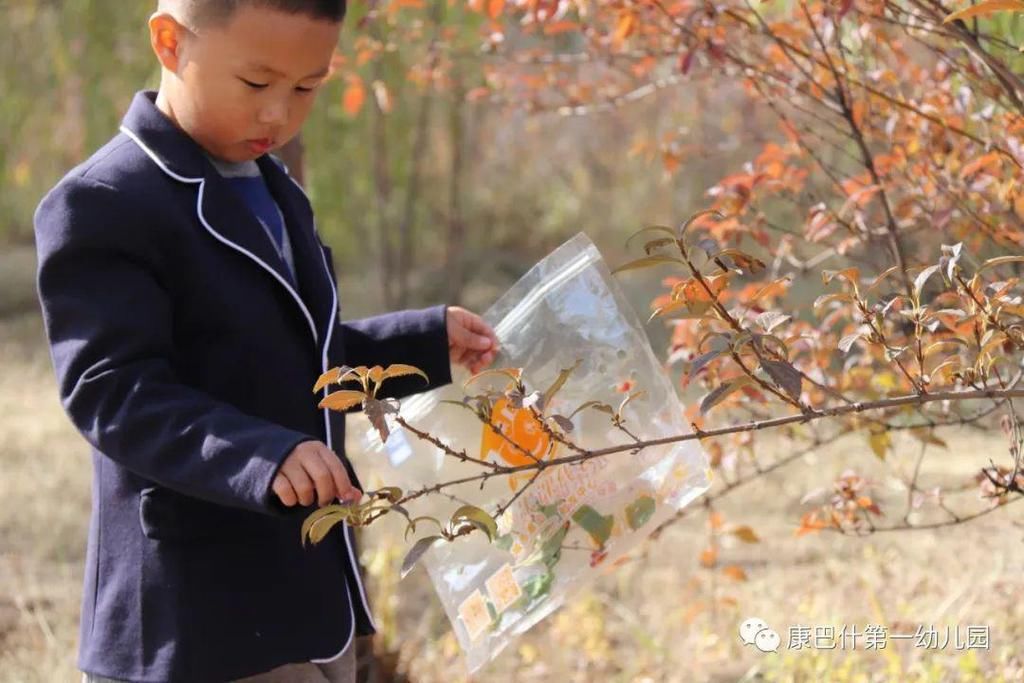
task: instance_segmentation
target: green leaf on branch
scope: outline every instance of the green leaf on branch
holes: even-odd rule
[[[500,368],[494,368],[486,370],[471,377],[464,383],[464,387],[468,387],[471,384],[485,377],[502,376],[508,377],[516,387],[520,386],[520,380],[522,373],[522,369]]]
[[[391,503],[395,503],[403,496],[403,491],[401,488],[393,486],[386,486],[373,491],[368,491],[367,494],[376,498],[386,499]]]
[[[854,333],[843,337],[838,344],[838,348],[845,353],[849,352],[855,342],[863,337],[863,333]]]
[[[629,262],[612,270],[612,275],[627,271],[650,267],[663,264],[670,263],[686,265],[680,258],[663,255],[652,255]]]
[[[869,436],[869,443],[873,452],[880,460],[885,461],[888,450],[891,448],[892,441],[890,433],[883,429],[872,431]]]
[[[681,240],[688,228],[700,218],[706,215],[712,216],[719,221],[725,220],[725,215],[714,209],[706,209],[698,212],[690,216],[680,227],[678,232],[678,236]]]
[[[439,520],[430,516],[420,516],[409,520],[404,536],[405,540],[408,540],[408,538],[411,533],[415,533],[417,524],[422,521],[428,521],[432,522],[437,526],[439,530],[443,530],[443,526]]]
[[[979,268],[977,272],[980,273],[989,268],[1016,262],[1024,262],[1024,256],[1000,256],[1002,257],[997,257],[986,260]]]
[[[648,241],[644,246],[645,253],[649,255],[667,246],[677,244],[675,237],[666,237]]]
[[[457,510],[451,517],[451,522],[453,526],[461,522],[467,522],[484,532],[487,536],[489,541],[492,541],[497,534],[497,525],[492,516],[480,508],[472,505],[464,505]]]
[[[565,384],[573,373],[577,370],[582,363],[582,359],[577,359],[575,363],[569,368],[563,369],[555,380],[544,393],[539,408],[542,411],[549,405],[554,397],[561,389]]]
[[[873,280],[865,290],[866,293],[872,291],[891,275],[899,270],[899,265],[894,265],[887,269]]]
[[[727,257],[732,261],[738,270],[745,274],[756,274],[766,269],[766,266],[764,262],[738,249],[726,249],[718,253],[715,258]]]
[[[404,578],[415,566],[426,552],[437,541],[442,539],[442,536],[433,535],[418,539],[403,560],[401,568],[400,578]]]
[[[615,413],[614,409],[608,404],[596,400],[592,401],[588,401],[582,404],[578,407],[570,414],[569,418],[575,417],[575,415],[586,409],[592,409],[607,413],[609,415],[614,415]]]
[[[791,320],[792,316],[773,311],[767,311],[757,316],[756,322],[764,329],[766,333],[771,333],[773,329],[779,325]]]
[[[853,297],[846,293],[831,293],[818,296],[813,304],[813,308],[817,309],[821,306],[832,301],[837,301],[847,303],[853,302]]]
[[[574,425],[571,420],[561,415],[556,414],[548,417],[547,419],[555,423],[558,427],[560,429],[567,434],[572,432],[574,429]]]
[[[702,400],[700,406],[700,410],[701,414],[705,414],[712,408],[720,403],[731,394],[743,387],[753,383],[749,376],[743,376],[738,378],[731,380],[717,387],[707,394]]]
[[[653,233],[660,233],[675,238],[675,231],[666,226],[656,225],[649,226],[637,231],[628,237],[626,241],[626,248],[628,249],[632,240],[641,235]]]
[[[331,528],[339,522],[351,519],[353,512],[353,507],[337,504],[331,504],[323,507],[308,515],[301,526],[300,535],[303,545],[308,541],[314,544],[321,542]]]
[[[913,284],[913,290],[917,301],[920,301],[921,294],[927,281],[933,274],[939,270],[939,265],[931,265],[924,269],[917,275]]]
[[[691,361],[688,373],[688,378],[692,380],[695,375],[712,361],[728,350],[728,346],[716,349],[699,356]]]
[[[646,390],[641,390],[632,393],[625,397],[620,404],[615,414],[619,418],[621,419],[623,411],[629,403],[635,400],[644,398],[647,394]]]
[[[802,375],[795,367],[788,362],[765,359],[761,361],[761,366],[772,379],[794,400],[799,400],[802,388]]]

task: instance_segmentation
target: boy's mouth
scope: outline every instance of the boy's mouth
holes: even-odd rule
[[[272,139],[268,138],[261,138],[259,139],[253,139],[247,140],[247,143],[253,152],[259,154],[264,154],[272,148],[274,143]]]

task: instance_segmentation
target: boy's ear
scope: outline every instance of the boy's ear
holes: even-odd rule
[[[181,63],[181,49],[187,34],[188,29],[167,12],[159,12],[151,16],[149,23],[151,46],[163,67],[169,71],[177,73]]]

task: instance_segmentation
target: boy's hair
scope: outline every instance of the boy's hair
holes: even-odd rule
[[[342,21],[346,12],[346,0],[159,0],[158,6],[160,10],[171,12],[181,21],[191,26],[201,26],[226,22],[240,6],[252,6],[268,8],[294,14],[304,14],[314,18],[338,22]]]

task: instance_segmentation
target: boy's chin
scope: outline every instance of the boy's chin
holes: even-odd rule
[[[272,150],[263,151],[251,149],[245,149],[243,145],[232,149],[223,149],[215,151],[207,150],[207,153],[221,161],[231,163],[242,163],[256,160]]]

